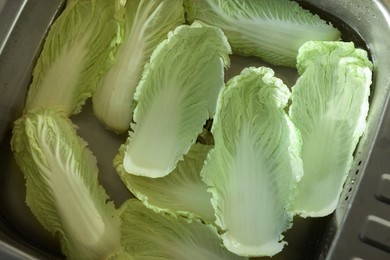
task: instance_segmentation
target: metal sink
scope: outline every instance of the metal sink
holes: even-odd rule
[[[335,213],[327,217],[302,219],[296,216],[293,228],[285,234],[289,245],[272,259],[390,259],[390,107],[388,103],[390,86],[390,0],[329,0],[325,1],[309,0],[300,0],[301,4],[329,20],[343,32],[343,40],[352,40],[360,47],[367,49],[374,64],[373,81],[368,126],[355,152],[355,159]],[[31,73],[48,29],[50,25],[63,9],[66,0],[0,0],[0,193],[0,259],[63,259],[57,240],[40,226],[24,203],[25,199],[24,179],[13,158],[9,144],[13,121],[20,115],[31,78]],[[88,102],[82,113],[71,118],[80,127],[79,134],[86,139],[99,162],[99,170],[105,174],[99,177],[102,184],[118,206],[131,196],[113,169],[111,161],[119,146],[124,140],[125,136],[113,136],[109,138],[100,138],[108,133],[94,117]],[[232,57],[236,64],[261,65],[257,59]],[[276,73],[294,75],[293,71],[282,68],[276,68]],[[239,65],[234,68],[239,70]]]

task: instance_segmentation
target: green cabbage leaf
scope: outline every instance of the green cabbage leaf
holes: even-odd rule
[[[178,218],[164,214],[158,214],[147,208],[139,201],[135,199],[130,199],[121,207],[123,212],[121,216],[122,222],[121,228],[122,236],[122,245],[126,252],[133,256],[135,260],[148,260],[152,259],[181,260],[208,259],[218,260],[241,259],[247,259],[233,254],[221,246],[221,242],[215,227],[211,225],[207,225],[197,220],[190,220],[179,217]]]
[[[52,25],[45,40],[42,51],[33,72],[33,79],[28,92],[25,107],[25,111],[38,107],[47,107],[62,106],[68,116],[79,112],[86,99],[91,96],[103,72],[107,70],[113,62],[112,56],[116,49],[119,38],[119,25],[116,14],[120,7],[119,0],[68,0],[65,9]]]
[[[251,67],[243,70],[240,75],[236,76],[229,81],[220,96],[213,125],[211,130],[215,141],[215,146],[210,152],[201,174],[213,195],[212,203],[216,212],[216,224],[221,228],[223,241],[228,250],[239,255],[248,256],[272,256],[281,251],[284,245],[282,233],[291,227],[293,215],[290,210],[291,204],[295,198],[297,183],[303,174],[302,163],[300,156],[301,141],[297,131],[284,110],[291,93],[281,80],[275,77],[271,69],[264,67],[257,68]]]
[[[132,117],[132,111],[134,107],[133,98],[136,88],[141,78],[141,75],[145,65],[149,60],[154,48],[163,40],[167,37],[167,33],[185,21],[184,15],[183,0],[132,0],[126,2],[125,11],[123,15],[124,28],[121,45],[119,47],[115,57],[115,62],[105,75],[101,79],[93,96],[93,107],[95,115],[109,128],[117,132],[124,132],[129,128]]]
[[[11,145],[16,160],[26,179],[26,203],[40,223],[50,232],[59,237],[63,253],[70,259],[103,259],[121,251],[120,238],[120,215],[115,208],[113,202],[106,202],[109,198],[105,191],[98,181],[98,171],[96,159],[88,148],[86,142],[77,136],[75,127],[68,118],[65,112],[58,108],[48,109],[37,108],[28,112],[15,122]]]
[[[126,146],[123,164],[125,171],[131,174],[155,178],[167,175],[175,168],[178,161],[187,153],[199,134],[203,131],[203,126],[208,118],[213,117],[219,92],[224,85],[224,70],[229,64],[230,47],[222,31],[215,27],[203,26],[198,23],[179,26],[173,31],[169,33],[168,38],[158,45],[153,53],[150,61],[146,66],[141,80],[135,94],[137,105],[134,111],[132,130],[129,134],[129,139]]]
[[[114,164],[116,169],[122,180],[131,192],[148,207],[157,212],[165,212],[170,214],[186,216],[192,218],[199,218],[208,223],[214,223],[215,219],[214,214],[214,210],[211,204],[211,193],[208,192],[206,184],[201,179],[200,173],[207,155],[211,146],[195,143],[187,154],[183,156],[183,160],[179,161],[175,169],[168,175],[161,178],[150,178],[142,176],[138,176],[126,173],[123,168],[124,144],[120,149],[119,154],[115,157]]]
[[[184,0],[187,13],[187,18],[190,22],[194,20],[199,20],[222,29],[226,35],[233,49],[233,53],[248,56],[257,56],[270,63],[276,65],[281,65],[295,67],[296,63],[296,57],[299,47],[308,40],[338,40],[340,37],[340,32],[331,25],[327,23],[317,15],[313,15],[309,11],[304,9],[296,2],[289,0]]]
[[[368,99],[370,92],[372,63],[368,60],[366,51],[355,48],[353,42],[308,42],[300,48],[298,58],[298,71],[301,75],[293,87],[292,94],[292,101],[289,113],[292,121],[300,131],[303,143],[302,150],[302,157],[304,169],[304,176],[298,186],[299,192],[295,205],[295,211],[303,216],[321,217],[332,213],[336,208],[342,188],[352,164],[354,151],[360,138],[366,127],[366,118],[369,107]]]

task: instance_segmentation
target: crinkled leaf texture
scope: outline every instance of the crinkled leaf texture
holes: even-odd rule
[[[106,202],[109,198],[102,186],[98,182],[98,171],[95,158],[84,140],[77,136],[74,126],[61,109],[35,109],[28,112],[15,122],[11,144],[16,160],[23,173],[26,180],[26,203],[40,223],[49,231],[59,237],[63,253],[70,259],[103,259],[120,250],[120,217],[112,202]]]
[[[207,190],[207,186],[202,180],[200,174],[205,159],[211,146],[195,143],[187,154],[183,156],[183,160],[179,161],[175,169],[168,175],[161,178],[151,178],[129,174],[126,173],[123,168],[123,161],[125,145],[121,146],[119,154],[115,157],[114,164],[116,169],[122,180],[128,188],[137,198],[143,202],[145,206],[152,209],[157,212],[165,212],[170,214],[186,216],[192,218],[199,218],[209,223],[215,222],[214,210],[211,204],[211,195]]]
[[[113,61],[112,55],[116,50],[119,34],[119,25],[115,15],[119,5],[119,0],[68,0],[65,9],[51,27],[36,65],[33,72],[33,79],[29,89],[25,107],[25,111],[38,107],[45,107],[62,106],[68,116],[79,112],[86,99],[91,96],[102,73],[107,70]]]
[[[224,85],[224,68],[229,65],[229,59],[230,47],[222,31],[215,27],[203,26],[198,23],[178,26],[174,31],[169,33],[168,39],[159,44],[153,53],[150,61],[146,66],[141,80],[134,97],[138,102],[134,112],[134,118],[135,123],[132,127],[133,131],[129,133],[129,141],[126,148],[123,165],[126,172],[137,175],[156,178],[165,176],[175,168],[177,163],[188,151],[202,130],[206,120],[214,114],[219,91]]]
[[[243,70],[241,74],[231,79],[221,94],[219,100],[212,130],[215,141],[215,146],[210,152],[202,172],[203,177],[213,195],[212,202],[216,212],[216,223],[224,232],[222,236],[225,246],[231,251],[239,255],[252,256],[272,256],[281,251],[286,242],[281,241],[283,237],[282,233],[292,226],[292,214],[289,208],[295,196],[296,185],[303,173],[302,164],[300,153],[301,144],[299,135],[284,110],[290,96],[290,92],[280,79],[275,78],[272,70],[265,67],[256,68],[252,67]]]
[[[121,216],[122,222],[121,228],[122,234],[122,244],[125,251],[134,257],[134,259],[185,260],[212,259],[214,260],[247,259],[233,254],[221,246],[221,242],[217,232],[214,226],[204,224],[197,220],[190,220],[183,218],[163,214],[159,214],[147,208],[139,201],[135,199],[129,199],[122,207],[123,212]]]
[[[351,167],[354,151],[361,136],[366,126],[366,118],[369,106],[368,99],[370,91],[372,63],[368,60],[366,51],[355,48],[353,42],[308,42],[299,49],[298,62],[298,70],[301,75],[292,90],[292,102],[289,113],[292,120],[301,133],[303,143],[302,150],[302,157],[304,168],[304,176],[298,187],[299,193],[294,209],[303,216],[321,217],[333,212],[337,205],[343,184]]]
[[[132,0],[126,2],[125,11],[123,15],[124,29],[123,41],[119,47],[115,57],[115,63],[102,78],[93,96],[93,108],[96,115],[107,127],[117,132],[124,132],[129,128],[132,117],[132,111],[134,107],[133,98],[136,88],[140,80],[143,69],[145,65],[148,61],[154,49],[160,42],[166,38],[168,32],[185,21],[184,16],[183,0]]]
[[[307,41],[314,40],[338,40],[340,37],[340,32],[331,25],[328,24],[317,15],[313,15],[309,11],[304,9],[296,2],[289,0],[276,0],[274,1],[266,0],[185,0],[185,4],[188,21],[199,20],[211,25],[219,27],[224,31],[232,47],[235,54],[239,54],[247,56],[257,56],[274,65],[281,65],[295,67],[296,63],[296,57],[299,47]]]

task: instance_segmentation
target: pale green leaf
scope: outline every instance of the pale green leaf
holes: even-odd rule
[[[221,241],[214,226],[203,224],[202,222],[195,220],[190,221],[183,218],[176,218],[168,215],[158,214],[147,208],[140,202],[134,199],[130,199],[123,207],[121,232],[122,230],[122,244],[124,249],[137,260],[155,259],[164,260],[192,260],[207,259],[218,260],[241,259],[247,259],[234,255],[221,246]]]
[[[109,198],[102,186],[98,182],[98,171],[95,158],[84,140],[77,136],[75,128],[64,112],[57,109],[35,109],[28,112],[15,122],[11,143],[15,158],[26,179],[26,203],[40,223],[51,233],[57,235],[60,239],[63,253],[70,259],[103,259],[120,250],[120,218],[112,202],[106,202]]]
[[[303,173],[300,151],[301,145],[299,135],[284,110],[290,96],[290,92],[280,79],[275,78],[272,70],[264,67],[258,68],[251,67],[243,70],[241,74],[231,79],[221,94],[219,100],[212,130],[216,146],[210,152],[202,172],[203,177],[213,195],[212,202],[216,212],[216,223],[224,232],[222,236],[225,246],[231,251],[237,254],[247,256],[272,256],[281,251],[286,242],[282,241],[282,233],[292,225],[292,214],[289,208],[295,196],[296,185]]]
[[[187,13],[187,18],[190,22],[194,20],[200,20],[208,24],[220,27],[226,35],[233,49],[233,53],[248,56],[257,56],[274,65],[282,65],[295,67],[297,53],[300,46],[307,41],[312,40],[338,40],[340,37],[340,32],[331,25],[327,23],[319,17],[302,8],[298,3],[290,0],[185,0],[185,5]]]
[[[135,105],[133,103],[133,96],[140,80],[144,66],[149,60],[153,50],[160,42],[166,38],[168,32],[185,21],[184,16],[183,0],[132,0],[127,1],[123,17],[124,23],[124,33],[122,42],[115,57],[115,63],[104,76],[100,82],[93,96],[93,106],[96,116],[109,128],[117,132],[124,132],[129,128],[132,117],[132,111]]]
[[[151,178],[129,174],[123,170],[124,144],[120,149],[119,154],[115,157],[114,164],[116,169],[122,180],[132,193],[148,207],[157,212],[166,212],[170,214],[187,216],[193,218],[200,218],[209,223],[215,222],[214,211],[210,202],[211,195],[207,190],[207,186],[202,180],[200,174],[202,167],[211,146],[195,143],[187,154],[183,156],[183,160],[179,161],[175,169],[168,175],[161,178]]]
[[[153,53],[150,61],[147,65],[140,83],[135,94],[135,98],[138,103],[135,109],[133,119],[135,123],[132,128],[125,154],[123,165],[126,172],[137,175],[152,177],[162,177],[168,174],[175,168],[177,163],[188,151],[202,130],[206,120],[214,115],[217,97],[224,84],[224,69],[229,63],[230,48],[225,37],[220,29],[214,27],[202,26],[197,23],[190,26],[186,25],[178,26],[174,31],[169,33],[168,39],[159,44]]]
[[[292,90],[292,102],[289,113],[292,120],[301,133],[303,142],[302,155],[304,170],[304,176],[298,187],[299,195],[295,204],[295,210],[303,216],[324,216],[333,212],[337,205],[343,184],[350,169],[353,157],[353,153],[366,126],[366,118],[369,106],[368,99],[370,91],[372,63],[368,60],[366,51],[355,48],[353,42],[309,42],[301,47],[298,57],[298,70],[301,75]]]
[[[26,102],[25,111],[38,107],[45,107],[62,106],[68,116],[79,112],[86,99],[91,96],[101,75],[113,62],[111,55],[115,52],[117,43],[119,39],[119,26],[115,14],[119,7],[118,0],[79,0],[75,1],[68,1],[65,9],[51,27],[45,40],[42,51],[33,72],[33,79],[29,89]]]

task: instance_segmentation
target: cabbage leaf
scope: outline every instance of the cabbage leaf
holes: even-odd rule
[[[132,130],[129,134],[129,139],[125,152],[123,164],[125,171],[132,174],[149,177],[162,177],[168,174],[175,168],[177,163],[188,151],[202,130],[206,120],[214,114],[219,91],[224,85],[224,68],[229,65],[229,59],[230,47],[222,31],[215,27],[203,26],[195,22],[192,26],[186,25],[179,26],[172,32],[168,33],[168,38],[158,45],[151,57],[150,62],[146,65],[144,73],[135,94],[137,105],[134,111]]]
[[[119,47],[115,57],[115,62],[101,80],[93,96],[93,107],[95,115],[109,128],[117,132],[124,132],[129,128],[132,117],[133,101],[133,95],[140,79],[145,64],[149,60],[153,50],[162,40],[166,38],[168,32],[185,21],[184,16],[183,0],[133,0],[127,1],[123,18],[124,24],[123,41]]]
[[[50,232],[59,237],[63,253],[70,259],[103,259],[121,251],[120,238],[120,215],[116,210],[112,202],[106,202],[109,198],[102,186],[98,182],[98,172],[96,159],[88,148],[86,142],[77,136],[75,128],[64,112],[58,108],[48,109],[37,108],[28,112],[15,122],[11,144],[16,160],[26,179],[26,203],[40,223]]]
[[[135,260],[146,259],[186,260],[205,259],[221,260],[238,259],[247,259],[234,255],[221,246],[220,238],[215,227],[211,225],[207,225],[197,220],[189,220],[156,213],[145,207],[142,203],[135,199],[130,199],[121,207],[123,212],[121,216],[122,222],[121,228],[122,234],[122,244],[125,251],[134,257]]]
[[[354,151],[361,136],[366,126],[366,118],[369,106],[368,99],[370,91],[372,65],[367,56],[367,52],[361,49],[355,49],[353,42],[308,42],[300,48],[298,58],[298,71],[301,75],[293,87],[292,94],[292,101],[289,113],[292,121],[300,131],[303,143],[302,150],[302,157],[304,169],[304,176],[298,186],[299,194],[295,203],[295,210],[303,216],[321,217],[333,212],[337,205],[343,184],[351,167]]]
[[[201,174],[213,195],[212,203],[216,212],[216,223],[222,230],[223,241],[228,250],[239,255],[250,256],[272,256],[281,251],[286,242],[281,241],[283,237],[282,232],[286,231],[292,224],[293,215],[290,211],[290,206],[295,197],[296,186],[303,173],[300,151],[301,144],[299,135],[284,110],[290,96],[290,92],[280,79],[274,77],[274,72],[269,68],[263,67],[257,68],[251,67],[243,70],[241,74],[229,80],[219,99],[213,125],[211,130],[215,141],[215,146],[210,152]]]
[[[328,24],[317,15],[313,15],[309,11],[302,8],[298,3],[288,0],[205,0],[185,0],[185,5],[187,13],[187,18],[190,22],[195,20],[199,20],[222,29],[226,35],[232,47],[234,54],[238,54],[246,56],[257,56],[270,63],[276,65],[281,65],[295,67],[296,63],[296,57],[299,47],[308,40],[338,40],[340,37],[340,32],[331,25]]]
[[[119,0],[68,0],[65,9],[52,25],[45,40],[42,51],[33,72],[33,79],[29,89],[25,106],[25,111],[38,107],[45,107],[62,106],[68,116],[79,112],[86,99],[91,96],[102,73],[107,70],[113,61],[111,57],[116,50],[119,39],[119,24],[115,13],[120,9]]]
[[[200,174],[205,159],[210,149],[210,146],[195,143],[187,154],[183,156],[183,160],[178,162],[177,167],[168,175],[161,178],[150,178],[142,176],[138,176],[126,173],[123,168],[124,144],[120,149],[119,154],[115,157],[114,164],[116,169],[122,180],[131,192],[148,207],[157,212],[166,212],[171,214],[187,216],[191,218],[199,218],[209,223],[215,222],[214,210],[211,204],[211,195],[207,190],[207,186],[202,180]]]

